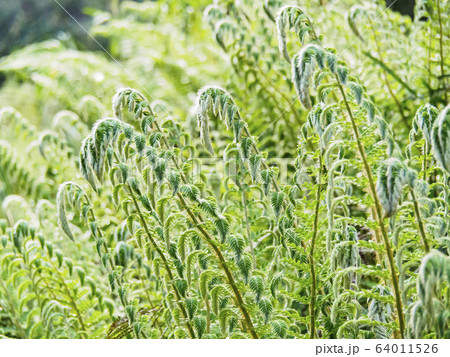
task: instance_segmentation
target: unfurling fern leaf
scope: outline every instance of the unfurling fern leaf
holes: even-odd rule
[[[310,44],[303,48],[293,57],[292,64],[292,81],[293,81],[298,95],[305,108],[311,109],[310,92],[309,94],[310,79],[314,73],[316,62],[320,69],[323,69],[325,65],[326,52],[318,45]],[[334,60],[329,61],[329,66],[334,66]]]
[[[274,275],[271,280],[269,286],[272,295],[275,299],[276,294],[276,290],[283,279],[283,274],[281,273],[277,273],[279,274]]]
[[[360,5],[354,5],[350,10],[347,15],[347,19],[349,26],[353,32],[361,41],[365,42],[365,41],[361,34],[358,30],[356,23],[356,20],[358,16],[362,15],[367,13],[367,9]]]
[[[285,29],[286,25],[288,25],[290,29],[294,29],[294,30],[303,45],[306,34],[309,34],[313,40],[316,40],[316,36],[314,32],[313,27],[311,22],[302,9],[297,6],[288,5],[280,9],[276,21],[278,38],[279,50],[285,59],[290,63],[290,57],[287,50],[287,45]]]
[[[57,195],[56,201],[58,217],[58,223],[60,227],[69,238],[73,241],[75,240],[69,225],[66,213],[66,200],[72,207],[75,206],[80,208],[80,202],[85,194],[83,189],[77,184],[72,182],[66,182],[60,186]]]
[[[227,129],[232,128],[235,137],[235,141],[238,142],[240,138],[240,134],[241,130],[245,125],[238,108],[230,94],[223,89],[218,87],[206,87],[199,90],[197,101],[197,113],[198,125],[200,128],[202,138],[207,149],[213,154],[213,150],[209,135],[209,118],[211,115],[218,116],[225,122]]]
[[[433,126],[439,114],[439,112],[437,108],[429,104],[425,104],[418,109],[414,118],[413,123],[413,129],[416,134],[420,129],[428,143],[431,143],[431,139]]]
[[[434,124],[432,131],[432,144],[434,155],[438,163],[450,174],[450,105],[442,110]]]
[[[385,212],[385,217],[391,217],[396,212],[401,196],[404,184],[406,183],[407,173],[405,168],[402,162],[394,158],[390,158],[381,164],[379,169],[377,182],[376,186],[377,194],[380,200],[380,202]]]

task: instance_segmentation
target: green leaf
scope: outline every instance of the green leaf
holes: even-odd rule
[[[258,307],[260,311],[263,314],[264,318],[265,324],[267,324],[270,318],[273,308],[272,303],[267,299],[263,299],[258,302]]]
[[[271,196],[271,205],[277,218],[279,217],[281,210],[283,206],[285,196],[283,192],[273,192]]]
[[[195,298],[186,298],[185,301],[186,309],[188,313],[189,319],[192,320],[198,308],[198,300]]]
[[[236,262],[239,262],[244,251],[245,245],[245,240],[242,236],[238,235],[230,235],[228,238],[228,242],[236,257]]]
[[[199,338],[202,338],[203,335],[206,330],[207,324],[206,319],[203,317],[195,317],[194,320],[194,327],[197,332]]]
[[[250,289],[256,294],[256,302],[260,301],[260,299],[264,291],[264,282],[262,277],[258,275],[256,275],[251,278],[249,282]]]
[[[248,283],[248,279],[250,275],[252,268],[252,259],[248,255],[244,255],[242,259],[237,263],[239,269],[244,278],[244,280],[246,284]]]

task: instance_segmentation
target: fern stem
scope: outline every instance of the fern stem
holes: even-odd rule
[[[261,153],[255,142],[253,142],[252,146],[257,154],[260,155]],[[244,126],[244,131],[248,137],[252,137],[247,125]],[[275,179],[273,182],[273,185],[276,191],[280,191],[280,188]],[[269,169],[269,167],[265,161],[266,160],[262,160],[262,164],[265,170]]]
[[[375,183],[372,174],[371,169],[366,156],[364,147],[361,141],[358,127],[356,123],[343,87],[337,74],[335,76],[339,89],[344,101],[347,112],[348,113],[360,156],[369,182],[369,186],[372,197],[374,201],[376,217],[380,228],[384,243],[389,264],[396,305],[397,315],[399,323],[400,334],[403,339],[404,337],[405,323],[404,318],[403,309],[399,287],[398,277],[395,264],[394,257],[391,247],[387,231],[383,220],[381,204],[377,196]]]
[[[170,268],[167,260],[164,254],[158,246],[151,233],[146,222],[138,203],[134,194],[130,186],[127,184],[126,186],[132,199],[134,205],[140,219],[142,227],[143,227],[146,234],[153,247],[157,252],[163,262],[174,292],[176,297],[177,303],[185,319],[188,320],[188,315],[186,310],[184,306],[181,302],[181,298],[177,288],[174,284],[174,278],[172,272]],[[191,338],[196,338],[195,333],[189,321],[185,321]]]
[[[200,225],[202,220],[200,215],[200,221],[189,208],[183,196],[179,193],[177,193],[177,197],[182,207],[188,214],[196,227],[214,251],[219,261],[219,265],[225,273],[229,284],[231,287],[235,296],[236,303],[243,315],[247,328],[255,339],[259,338],[257,333],[253,325],[251,317],[245,306],[245,303],[231,272],[227,265],[222,253],[218,246],[215,244],[213,239],[207,231]],[[178,170],[181,170],[175,157],[171,158]],[[170,146],[166,138],[163,135],[163,142],[169,150]],[[183,173],[179,172],[184,183],[187,183],[187,180]],[[157,130],[163,133],[156,120],[154,123]],[[247,133],[249,134],[247,127],[245,127]]]
[[[428,158],[428,143],[426,139],[423,148],[423,158],[422,169],[423,175],[422,179],[426,182],[427,182]]]
[[[310,312],[310,338],[313,339],[316,337],[315,328],[315,319],[316,311],[315,313],[316,291],[316,279],[315,268],[314,253],[315,245],[318,233],[318,221],[320,205],[320,201],[322,182],[322,170],[323,172],[322,163],[322,156],[320,152],[319,157],[319,166],[318,185],[316,195],[316,204],[314,214],[313,234],[309,254],[310,267],[311,277],[311,285]]]
[[[4,291],[6,298],[7,302],[8,301],[11,313],[12,316],[10,318],[12,322],[16,327],[21,337],[22,338],[26,340],[27,336],[24,330],[21,325],[18,316],[17,318],[17,313],[7,287],[8,286],[5,286],[1,277],[0,275],[0,285]],[[7,311],[9,310],[5,309],[3,310]]]
[[[242,203],[244,211],[244,215],[245,225],[251,253],[253,264],[253,268],[256,269],[256,258],[254,250],[254,244],[252,239],[251,236],[250,228],[248,218],[247,197],[245,189],[245,187],[240,186],[240,187],[242,191]]]
[[[153,303],[152,302],[150,295],[147,288],[145,286],[145,282],[141,274],[140,268],[138,268],[138,275],[140,279],[141,283],[146,295],[147,299],[149,302],[150,307],[154,310],[156,309]],[[157,322],[158,317],[157,312],[159,311],[157,311],[154,313],[155,319],[153,322],[152,326],[153,328],[156,324],[157,325],[159,332],[160,330],[161,337],[162,339],[163,333],[160,323],[159,325]]]
[[[84,334],[88,332],[86,328],[83,320],[82,315],[79,310],[75,300],[73,296],[71,294],[69,288],[68,288],[64,278],[54,264],[52,263],[53,268],[56,272],[60,280],[60,283],[63,287],[66,293],[70,300],[70,302],[78,318],[77,319],[80,323],[80,325],[84,333],[80,335],[84,338]]]
[[[447,101],[447,95],[446,80],[444,66],[444,60],[443,39],[443,30],[440,5],[440,0],[436,0],[437,4],[438,15],[439,29],[439,40],[440,60],[440,67],[441,73],[444,89],[444,93],[445,101]]]
[[[28,263],[26,256],[27,255],[21,255],[21,257],[27,268],[27,274],[32,284],[33,289],[38,303],[39,309],[39,314],[42,321],[44,321],[43,310],[45,306],[42,303],[41,295],[37,284],[35,279],[35,275],[32,272],[32,268]],[[48,338],[49,334],[49,330],[47,328],[46,334],[46,338]]]
[[[414,207],[414,210],[416,218],[419,228],[419,230],[423,246],[424,245],[425,253],[429,253],[430,250],[429,245],[427,240],[423,222],[421,217],[420,210],[416,197],[412,189],[410,191]]]
[[[190,216],[193,223],[203,236],[208,244],[209,244],[215,253],[218,259],[220,267],[225,273],[228,283],[231,287],[235,296],[235,301],[237,305],[241,311],[243,315],[247,328],[254,339],[258,339],[259,337],[253,325],[252,319],[250,314],[245,306],[245,303],[240,291],[238,288],[231,271],[226,263],[226,261],[219,247],[215,243],[212,236],[201,226],[201,222],[192,211],[188,206],[183,196],[179,192],[177,195],[180,201],[182,207],[188,214]]]
[[[206,333],[208,334],[210,333],[211,325],[211,309],[208,297],[208,295],[207,293],[205,297],[206,313]]]

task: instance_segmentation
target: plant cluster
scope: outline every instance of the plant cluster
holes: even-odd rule
[[[374,21],[381,8],[368,4],[352,6],[348,12],[349,39],[364,42],[364,49],[351,52],[368,60],[359,67],[340,53],[346,48],[330,47],[326,25],[318,26],[315,14],[334,4],[315,5],[312,11],[277,0],[215,2],[204,9],[204,20],[231,65],[231,78],[236,79],[226,91],[222,86],[201,86],[190,105],[194,108],[187,123],[170,114],[171,107],[149,92],[123,86],[115,92],[109,110],[104,101],[78,89],[77,102],[54,116],[51,130],[38,128],[10,106],[0,110],[1,135],[28,143],[18,148],[15,140],[0,142],[0,196],[2,200],[0,235],[0,329],[2,336],[28,338],[450,338],[450,114],[445,47],[449,39],[444,27],[448,18],[448,3],[440,1],[418,1],[414,23],[390,14],[408,29],[407,40],[393,48],[394,54],[384,52],[380,38],[390,34]],[[133,21],[156,21],[168,9],[159,4],[141,5],[126,2],[122,11],[134,14]],[[408,50],[413,45],[419,54],[414,64],[391,62],[388,58]],[[16,53],[9,59],[16,76],[19,72]],[[26,77],[36,81],[36,72],[27,65]],[[220,156],[219,164],[211,168],[206,161]],[[111,78],[104,87],[106,93],[117,84]],[[373,70],[362,74],[360,69],[369,63]],[[289,160],[288,166],[281,166],[277,157]],[[62,83],[65,93],[72,91],[71,85]],[[144,45],[136,53],[147,53]]]

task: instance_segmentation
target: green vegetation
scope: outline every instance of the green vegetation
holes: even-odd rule
[[[0,335],[9,338],[450,338],[450,128],[448,38],[449,2],[437,0],[416,1],[414,21],[385,8],[384,1],[307,1],[299,6],[283,1],[173,1],[123,2],[111,13],[91,9],[93,24],[89,31],[108,51],[80,51],[72,41],[52,40],[27,46],[0,59],[0,74],[5,78],[0,96]]]

